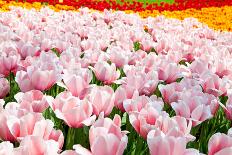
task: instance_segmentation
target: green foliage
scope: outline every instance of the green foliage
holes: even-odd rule
[[[137,51],[140,49],[141,45],[139,42],[134,42],[134,50]]]

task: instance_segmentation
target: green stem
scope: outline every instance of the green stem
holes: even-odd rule
[[[75,144],[75,129],[73,128],[69,128],[68,131],[65,144],[65,149],[67,150],[72,149],[74,144]]]
[[[69,128],[68,131],[65,143],[65,147],[66,151],[68,149],[72,149],[74,144],[79,144],[88,149],[89,147],[89,137],[88,135],[89,129],[88,127],[85,127],[81,128]]]

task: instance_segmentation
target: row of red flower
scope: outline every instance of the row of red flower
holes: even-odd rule
[[[86,0],[77,0],[79,1],[71,0],[62,0],[62,4],[59,0],[28,0],[26,1],[30,3],[37,2],[46,2],[53,5],[57,4],[61,4],[77,7],[77,8],[85,6],[86,7],[98,10],[110,9],[121,10],[132,10],[136,11],[149,10],[160,10],[158,11],[169,10],[171,11],[176,10],[183,10],[191,8],[200,9],[206,7],[211,7],[216,6],[214,7],[219,7],[227,5],[232,5],[232,1],[230,0],[179,0],[175,0],[175,3],[173,4],[164,3],[160,3],[160,5],[156,4],[157,3],[147,4],[144,8],[144,3],[140,2],[135,2],[131,3],[122,1],[124,3],[120,4],[118,3],[114,0],[109,0],[108,2],[104,0],[100,1]],[[20,1],[24,2],[24,0],[18,0],[20,3]]]

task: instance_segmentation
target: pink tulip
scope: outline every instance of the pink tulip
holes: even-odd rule
[[[39,54],[39,52],[40,48],[38,47],[34,47],[32,44],[28,43],[20,43],[23,44],[18,46],[21,46],[19,52],[19,53],[23,59],[24,59],[29,56],[38,56]]]
[[[155,108],[159,111],[161,111],[163,108],[164,104],[162,100],[157,98],[155,95],[151,96],[150,98],[144,95],[143,96],[139,96],[139,95],[138,91],[135,91],[132,98],[130,99],[125,99],[123,102],[123,106],[126,112],[128,113],[138,111],[136,112],[140,112],[142,109],[143,108],[150,106],[154,107]]]
[[[222,95],[226,95],[227,94],[227,90],[230,86],[228,79],[224,78],[220,79],[218,75],[208,72],[203,73],[200,77],[201,81],[201,83],[202,87],[204,92],[211,94],[217,97]]]
[[[227,59],[226,57],[222,59],[217,59],[210,65],[210,69],[221,78],[223,78],[225,76],[231,77],[232,73],[231,68],[230,70],[231,62],[228,57]]]
[[[161,80],[167,83],[171,83],[176,81],[179,78],[183,76],[181,70],[181,69],[176,63],[172,63],[167,61],[162,61],[158,68],[158,74],[159,80]]]
[[[122,112],[126,112],[125,111],[123,104],[124,100],[129,99],[131,99],[133,95],[134,91],[132,88],[132,90],[127,87],[126,85],[123,85],[119,86],[115,92],[115,103],[114,103],[116,107],[120,109]]]
[[[146,107],[148,108],[143,108],[139,113],[137,112],[131,112],[129,115],[129,119],[131,124],[140,135],[145,139],[146,139],[148,132],[155,128],[155,125],[158,118],[168,114],[165,112],[159,111],[156,109],[152,107]]]
[[[71,92],[73,96],[80,96],[81,92],[88,88],[90,83],[92,79],[92,72],[85,68],[81,68],[81,66],[78,66],[78,67],[68,70],[64,70],[63,80],[65,85],[70,92]]]
[[[193,74],[197,74],[197,76],[198,76],[209,70],[209,66],[208,62],[205,61],[200,59],[196,59],[198,60],[193,61],[189,67],[192,73]]]
[[[95,44],[95,40],[91,39],[87,39],[89,40],[83,40],[81,43],[81,47],[83,50],[84,51],[91,49],[94,49],[95,47],[94,48]]]
[[[0,99],[5,97],[10,91],[10,85],[7,79],[3,78],[0,77]]]
[[[228,135],[221,133],[217,133],[215,134],[209,139],[208,146],[208,155],[227,155],[232,154],[232,137],[229,135]]]
[[[186,138],[181,137],[167,136],[159,130],[153,130],[151,131],[150,131],[147,137],[147,141],[150,152],[151,155],[162,155],[160,154],[167,155],[199,155],[201,154],[197,151],[193,149],[186,149],[186,145],[187,143],[185,139]]]
[[[193,79],[185,78],[180,81],[182,82],[176,83],[178,82],[174,82],[170,84],[164,85],[160,85],[158,86],[163,98],[164,102],[169,104],[173,102],[177,102],[180,98],[181,93],[187,90],[191,89],[195,91],[199,91],[199,92],[203,89],[200,86],[198,81]]]
[[[79,128],[83,126],[83,125],[90,126],[95,120],[96,116],[91,114],[93,113],[93,108],[91,104],[87,99],[81,100],[79,98],[72,96],[73,95],[69,92],[63,92],[59,94],[51,104],[50,102],[50,106],[55,113],[57,117],[61,119],[70,127]]]
[[[133,91],[138,90],[140,95],[151,95],[155,90],[158,84],[158,75],[156,71],[152,71],[145,73],[145,69],[141,67],[138,68],[134,66],[125,66],[124,69],[124,71],[126,75],[126,77],[121,80],[121,82],[124,88],[129,90],[126,91],[130,91],[133,95]]]
[[[111,65],[104,61],[100,61],[95,64],[94,68],[92,68],[93,72],[94,72],[97,79],[103,82],[105,83],[103,84],[111,84],[117,80],[120,76],[120,72],[116,70],[116,68],[115,64],[111,64]]]
[[[21,141],[24,137],[28,135],[32,135],[41,137],[46,140],[53,139],[58,141],[59,143],[60,148],[62,148],[64,140],[64,139],[63,135],[61,131],[54,131],[53,127],[54,125],[52,121],[50,120],[44,120],[41,114],[32,113],[28,113],[20,118],[13,116],[9,118],[8,117],[7,124],[12,135],[19,141]]]
[[[142,49],[145,51],[149,51],[153,48],[154,42],[150,40],[143,39],[141,43],[142,45]]]
[[[130,65],[134,65],[138,62],[140,62],[144,59],[146,58],[147,54],[146,52],[142,50],[138,50],[138,51],[132,53],[130,57],[129,56],[128,64]]]
[[[19,63],[20,57],[17,51],[16,45],[12,42],[4,42],[1,44],[0,61],[0,66],[1,66],[0,70],[0,74],[7,76],[10,72],[14,72],[17,68],[18,65],[17,64]]]
[[[161,39],[163,40],[158,41],[158,43],[156,47],[156,52],[159,53],[167,53],[167,51],[171,48],[168,46],[169,44],[168,40]]]
[[[45,140],[42,138],[38,136],[26,136],[21,142],[18,148],[15,148],[15,155],[52,155],[58,155],[59,147],[58,143],[53,140]]]
[[[3,141],[5,142],[1,142],[0,145],[0,154],[3,155],[14,155],[14,149],[13,144],[8,141]]]
[[[114,97],[114,92],[112,88],[108,86],[93,86],[86,98],[88,99],[88,101],[92,104],[93,108],[93,113],[98,116],[101,112],[104,112],[104,115],[107,116],[110,114],[114,106],[115,96]]]
[[[121,121],[120,116],[116,115],[115,114],[113,121],[111,119],[107,118],[102,118],[102,116],[98,119],[90,129],[89,134],[90,143],[91,153],[87,150],[78,145],[74,146],[75,149],[78,154],[82,154],[91,155],[89,154],[96,155],[100,154],[102,155],[106,155],[110,154],[115,155],[122,155],[126,147],[127,143],[128,140],[125,132],[121,131]]]
[[[20,104],[20,108],[25,109],[31,112],[36,112],[41,113],[48,108],[49,104],[47,103],[50,102],[54,99],[52,97],[43,95],[43,93],[37,90],[32,90],[25,93],[20,92],[15,95],[15,97],[16,101]]]
[[[24,92],[35,89],[38,90],[42,91],[50,89],[57,81],[60,77],[59,76],[55,70],[44,70],[37,68],[34,66],[29,66],[28,68],[27,66],[27,71],[18,71],[16,75],[16,81],[19,85],[20,89]]]
[[[16,139],[10,131],[10,129],[8,125],[9,117],[10,116],[21,117],[23,114],[24,116],[23,112],[18,110],[17,107],[10,106],[13,104],[8,103],[5,108],[4,110],[1,106],[1,110],[2,109],[0,113],[0,123],[1,121],[0,128],[0,139],[7,141],[15,142],[16,140]]]
[[[49,39],[45,38],[45,39],[41,41],[41,46],[40,47],[41,51],[50,51],[48,50],[52,49],[52,41]]]
[[[204,93],[197,93],[199,94],[189,91],[184,93],[183,93],[178,102],[175,102],[171,103],[172,108],[175,110],[176,114],[176,115],[181,116],[193,121],[193,126],[195,126],[206,120],[211,118],[218,108],[219,105],[217,100],[215,99],[217,98],[211,98],[211,96],[204,95]]]
[[[115,64],[116,66],[116,67],[120,68],[127,64],[128,62],[129,57],[128,57],[131,52],[129,50],[129,52],[124,50],[121,48],[117,46],[115,47],[113,47],[107,50],[107,53],[109,50],[110,58],[111,62]]]

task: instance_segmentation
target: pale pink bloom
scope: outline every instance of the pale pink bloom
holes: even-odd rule
[[[52,103],[50,103],[49,102],[50,106],[55,113],[57,117],[61,119],[70,127],[79,128],[83,126],[83,125],[90,126],[95,120],[96,116],[91,114],[93,113],[93,108],[91,104],[87,99],[81,100],[79,98],[72,96],[73,95],[69,92],[63,92],[59,94]]]
[[[94,39],[89,39],[81,41],[81,47],[83,51],[90,50],[90,49],[93,50],[95,48],[96,42]]]
[[[115,64],[116,66],[116,67],[120,68],[127,64],[128,64],[129,54],[130,53],[131,53],[130,51],[126,51],[118,46],[114,47],[116,46],[114,46],[109,49],[107,49],[108,54],[109,52],[111,62]]]
[[[130,54],[132,55],[129,57],[128,64],[130,65],[134,65],[139,62],[140,62],[146,58],[147,54],[146,52],[142,50],[139,50]]]
[[[137,133],[139,133],[145,140],[147,136],[147,135],[150,130],[155,129],[155,125],[158,118],[168,114],[165,112],[159,111],[153,107],[146,107],[148,108],[144,108],[139,112],[130,112],[129,117],[130,122],[132,126],[133,126]]]
[[[163,97],[164,102],[169,104],[173,102],[177,102],[179,98],[179,94],[183,89],[179,83],[175,82],[173,82],[173,83],[165,85],[160,85],[158,86],[159,88],[160,93],[161,91],[162,99]]]
[[[57,81],[58,79],[56,72],[57,71],[51,70],[43,70],[34,66],[30,66],[27,68],[27,72],[23,71],[18,71],[16,75],[16,81],[19,85],[20,88],[22,92],[24,92],[35,89],[38,90],[42,91],[50,89]]]
[[[154,95],[153,95],[150,97],[144,95],[140,96],[139,95],[138,91],[135,91],[132,98],[130,99],[125,99],[123,102],[123,106],[126,112],[129,113],[133,111],[134,113],[135,111],[139,112],[143,109],[142,108],[149,106],[151,106],[155,108],[159,111],[161,111],[163,108],[164,104],[162,100],[163,99],[159,99]]]
[[[162,116],[157,119],[155,124],[155,128],[161,130],[164,134],[168,136],[183,137],[187,140],[187,142],[195,140],[195,137],[190,134],[190,132],[192,127],[192,123],[193,122],[189,121],[183,117],[177,116],[171,117],[171,118],[167,116]]]
[[[136,90],[138,90],[140,95],[144,95],[143,94],[147,95],[151,95],[155,90],[157,86],[159,81],[158,79],[158,75],[157,71],[153,70],[148,72],[145,72],[145,68],[143,67],[129,66],[125,66],[124,69],[124,71],[126,75],[126,77],[121,80],[121,82],[123,85],[125,89],[130,89],[132,93]]]
[[[151,155],[191,155],[200,155],[200,154],[197,150],[191,149],[186,149],[186,146],[187,142],[184,137],[166,136],[162,131],[158,130],[154,130],[150,131],[147,137],[147,141],[150,152]]]
[[[0,143],[0,155],[14,155],[14,148],[13,144],[8,141],[4,141]]]
[[[101,51],[102,50],[96,50],[94,51],[90,49],[88,51],[87,49],[84,53],[84,56],[80,61],[83,67],[86,62],[89,65],[93,65],[97,63],[97,62],[106,61],[109,59],[107,54],[106,53]],[[87,68],[86,66],[85,68]]]
[[[20,105],[19,107],[23,109],[25,109],[31,112],[36,112],[41,113],[48,108],[49,104],[47,103],[50,102],[54,99],[52,97],[44,95],[43,94],[41,91],[36,90],[32,90],[25,93],[20,92],[15,95],[16,102],[17,101]]]
[[[171,83],[174,82],[179,78],[183,76],[182,73],[182,69],[175,63],[170,62],[166,60],[162,60],[158,67],[158,74],[159,80],[161,80],[167,83]]]
[[[96,63],[92,69],[95,74],[96,78],[101,81],[105,83],[103,84],[111,84],[117,80],[120,76],[120,72],[116,69],[116,67],[114,63],[112,64],[111,65],[104,61],[100,61]]]
[[[115,155],[122,155],[127,145],[128,139],[125,131],[121,131],[121,127],[120,129],[121,124],[121,120],[120,116],[116,115],[115,115],[113,120],[112,120],[108,118],[103,118],[101,115],[100,118],[94,123],[93,127],[92,125],[89,132],[89,136],[91,152],[94,155],[99,155],[97,154],[106,155],[110,154]],[[82,153],[84,152],[79,152]]]
[[[56,131],[54,128],[53,130],[54,124],[51,120],[47,120],[43,119],[42,115],[37,113],[29,113],[19,118],[14,116],[10,116],[7,121],[7,126],[8,126],[11,133],[18,141],[20,141],[25,137],[28,135],[38,136],[41,137],[46,140],[52,139],[57,141],[59,143],[59,147],[62,148],[64,140],[64,137],[61,131]]]
[[[67,42],[59,40],[55,40],[54,43],[54,45],[52,46],[55,50],[56,49],[57,52],[61,53],[65,50],[69,48],[71,45],[69,42]]]
[[[42,137],[38,136],[26,136],[21,142],[19,146],[19,147],[14,149],[15,155],[58,155],[59,149],[59,144],[53,140],[44,140]]]
[[[93,108],[93,113],[98,116],[102,111],[104,114],[104,116],[108,116],[111,112],[114,106],[115,97],[114,92],[112,88],[108,86],[93,86],[90,91],[86,97],[91,104],[92,104]]]
[[[230,84],[227,78],[222,78],[222,79],[217,75],[213,73],[209,72],[204,72],[200,77],[200,82],[204,92],[211,94],[217,97],[222,95],[226,95],[227,94],[227,90],[230,86]]]
[[[155,43],[151,40],[145,39],[143,39],[141,43],[142,48],[143,50],[148,52],[149,51],[153,48],[154,44]]]
[[[2,74],[6,76],[11,72],[15,72],[15,71],[17,68],[18,64],[20,60],[20,56],[17,51],[16,45],[10,42],[3,42],[1,45],[0,51],[1,49],[0,56],[0,74]]]
[[[61,53],[60,58],[59,60],[64,69],[67,69],[75,67],[77,65],[79,65],[80,61],[81,49],[79,48],[70,48],[65,51]]]
[[[63,75],[63,81],[68,90],[72,93],[73,96],[80,96],[81,92],[88,88],[90,83],[92,79],[92,75],[91,71],[85,68],[81,68],[80,64],[75,67],[76,68],[71,68],[68,70],[63,70],[64,74]]]
[[[134,89],[130,89],[130,87],[125,86],[127,85],[122,85],[120,86],[119,86],[115,92],[115,103],[114,103],[117,108],[118,108],[123,112],[125,112],[125,110],[123,106],[123,104],[124,100],[129,99],[131,99],[134,93]]]
[[[133,30],[133,32],[132,30],[130,34],[131,36],[131,40],[134,42],[141,42],[144,36],[144,32],[143,34],[142,30]]]
[[[218,133],[214,134],[209,140],[208,145],[208,155],[227,155],[232,154],[232,139],[231,135],[227,135],[222,133]]]
[[[157,68],[158,64],[157,66],[157,62],[161,61],[160,60],[160,58],[153,52],[150,53],[145,56],[147,57],[144,57],[140,62],[140,63],[144,68],[145,66],[145,71],[146,73],[151,71]]]
[[[137,132],[145,139],[147,138],[147,134],[152,130],[155,129],[159,129],[167,135],[172,136],[185,137],[187,141],[191,141],[195,139],[191,134],[190,136],[190,132],[192,125],[191,121],[188,123],[186,119],[182,117],[177,116],[172,118],[169,117],[167,113],[163,111],[159,111],[153,107],[149,106],[151,107],[147,107],[143,108],[140,112],[130,112],[129,116],[130,120],[130,122]]]
[[[158,43],[156,47],[156,52],[158,53],[162,53],[160,54],[165,53],[163,54],[167,53],[170,48],[169,45],[169,41],[167,40],[161,39],[163,40],[158,41]]]
[[[10,85],[7,79],[5,78],[1,78],[0,76],[0,99],[5,97],[10,91]]]
[[[231,60],[229,59],[231,58],[225,58],[221,59],[215,59],[213,63],[210,66],[211,70],[221,78],[225,76],[227,76],[231,77],[232,73],[232,71],[230,67],[232,64]]]
[[[69,155],[92,155],[92,152],[78,144],[76,145],[75,145],[72,147],[76,150],[73,152],[69,152],[72,154],[66,154]]]
[[[189,67],[189,68],[193,75],[193,77],[195,73],[196,75],[194,76],[198,76],[209,70],[209,66],[208,62],[201,59],[196,59],[198,60],[193,61]]]
[[[52,41],[50,39],[44,38],[42,41],[41,39],[41,43],[40,47],[41,51],[48,51],[52,49]]]
[[[22,71],[20,70],[26,71],[28,66],[31,66],[33,63],[34,62],[37,60],[37,57],[33,57],[29,56],[27,57],[23,60],[20,61],[18,65],[17,71]]]
[[[199,92],[186,91],[188,92],[183,92],[181,96],[180,97],[180,101],[171,103],[172,108],[175,110],[176,114],[176,115],[181,116],[193,121],[193,126],[195,126],[208,119],[210,119],[217,110],[219,104],[216,98],[212,98],[211,96],[203,95],[205,94],[201,92],[197,93]]]
[[[22,71],[18,71],[16,74],[15,80],[18,84],[20,88],[20,89],[22,92],[26,92],[30,90],[33,90],[33,87],[30,79],[27,73],[28,72]]]
[[[20,110],[19,111],[18,104],[10,103],[8,103],[5,108],[4,110],[1,106],[0,117],[0,139],[2,140],[14,142],[16,141],[16,139],[10,131],[10,129],[8,125],[9,117],[15,117],[19,118],[23,116],[27,112]]]
[[[92,154],[88,154],[91,152],[80,145],[78,144],[73,146],[74,149],[78,150],[79,147],[81,150],[82,151],[77,151],[78,153],[78,154],[73,150],[67,150],[62,152],[61,155],[90,155]]]
[[[20,46],[19,44],[20,48],[19,46],[20,50],[19,48],[19,53],[23,59],[24,59],[29,56],[33,56],[31,57],[36,56],[40,55],[39,54],[40,48],[38,47],[36,47],[29,43],[24,43],[22,41]]]

